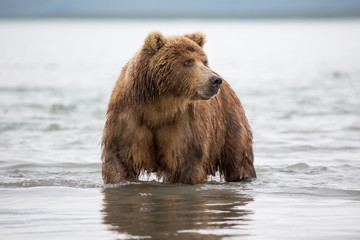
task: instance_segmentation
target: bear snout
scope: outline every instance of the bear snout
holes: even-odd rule
[[[203,97],[201,98],[205,100],[211,98],[218,93],[223,80],[222,78],[216,75],[214,77],[214,75],[208,80],[207,84],[203,85],[202,89],[201,90],[197,92]]]
[[[218,76],[214,76],[212,77],[211,77],[209,81],[210,81],[211,86],[216,89],[220,88],[220,86],[222,82],[222,78]]]

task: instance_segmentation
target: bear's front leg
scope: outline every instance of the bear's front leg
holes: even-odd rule
[[[139,175],[131,166],[127,166],[124,164],[114,155],[115,156],[103,160],[102,169],[102,174],[103,180],[105,184],[113,184],[118,183],[122,181],[137,181]]]
[[[255,178],[256,178],[256,174],[255,169],[253,163],[253,156],[246,155],[241,153],[238,155],[233,155],[232,157],[228,156],[222,161],[223,166],[222,167],[222,172],[224,176],[225,181],[228,182],[235,182],[247,180],[251,180]]]
[[[252,135],[250,127],[240,126],[237,128],[233,128],[227,132],[226,140],[221,160],[221,171],[224,177],[227,182],[235,182],[245,180],[250,180],[256,178],[256,174],[253,162],[254,162],[254,158],[252,142]]]
[[[140,173],[143,169],[151,173],[155,168],[155,160],[153,138],[152,132],[144,125],[139,125],[138,120],[132,115],[125,112],[119,114],[108,114],[108,120],[105,127],[102,143],[103,148],[102,153],[103,166],[102,170],[103,178],[105,184],[112,183],[117,183],[123,181],[137,181]]]

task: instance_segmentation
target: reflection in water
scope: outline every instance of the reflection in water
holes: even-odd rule
[[[218,185],[172,185],[157,183],[138,183],[121,186],[117,188],[107,188],[103,189],[104,197],[103,219],[104,223],[110,225],[110,229],[119,233],[119,235],[127,238],[180,239],[220,239],[226,236],[244,236],[249,235],[248,224],[251,219],[252,212],[246,209],[246,205],[254,200],[247,195],[239,193],[239,185],[228,185],[224,184]]]

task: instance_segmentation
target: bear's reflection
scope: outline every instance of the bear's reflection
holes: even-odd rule
[[[171,185],[156,183],[138,183],[117,187],[119,188],[107,188],[103,189],[104,197],[103,219],[104,223],[110,225],[110,229],[115,231],[130,238],[140,238],[144,237],[156,239],[220,239],[226,236],[236,236],[249,235],[248,226],[252,213],[244,206],[254,200],[248,196],[238,192],[237,187],[224,184],[220,185]]]

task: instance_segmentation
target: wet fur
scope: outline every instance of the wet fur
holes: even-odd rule
[[[192,58],[199,61],[207,58],[201,48],[205,42],[205,37],[200,33],[189,34],[184,36],[165,37],[159,32],[149,33],[142,48],[124,67],[113,90],[108,107],[107,117],[102,140],[103,179],[105,183],[117,183],[121,181],[136,181],[141,171],[145,170],[149,173],[154,172],[166,182],[175,183],[197,184],[206,181],[208,175],[214,175],[218,170],[227,182],[237,181],[256,177],[253,161],[252,133],[239,99],[226,81],[223,81],[220,92],[209,100],[200,100],[196,87],[206,82],[208,78],[207,74],[216,74],[211,71],[200,71],[183,68],[181,59],[185,57]]]

